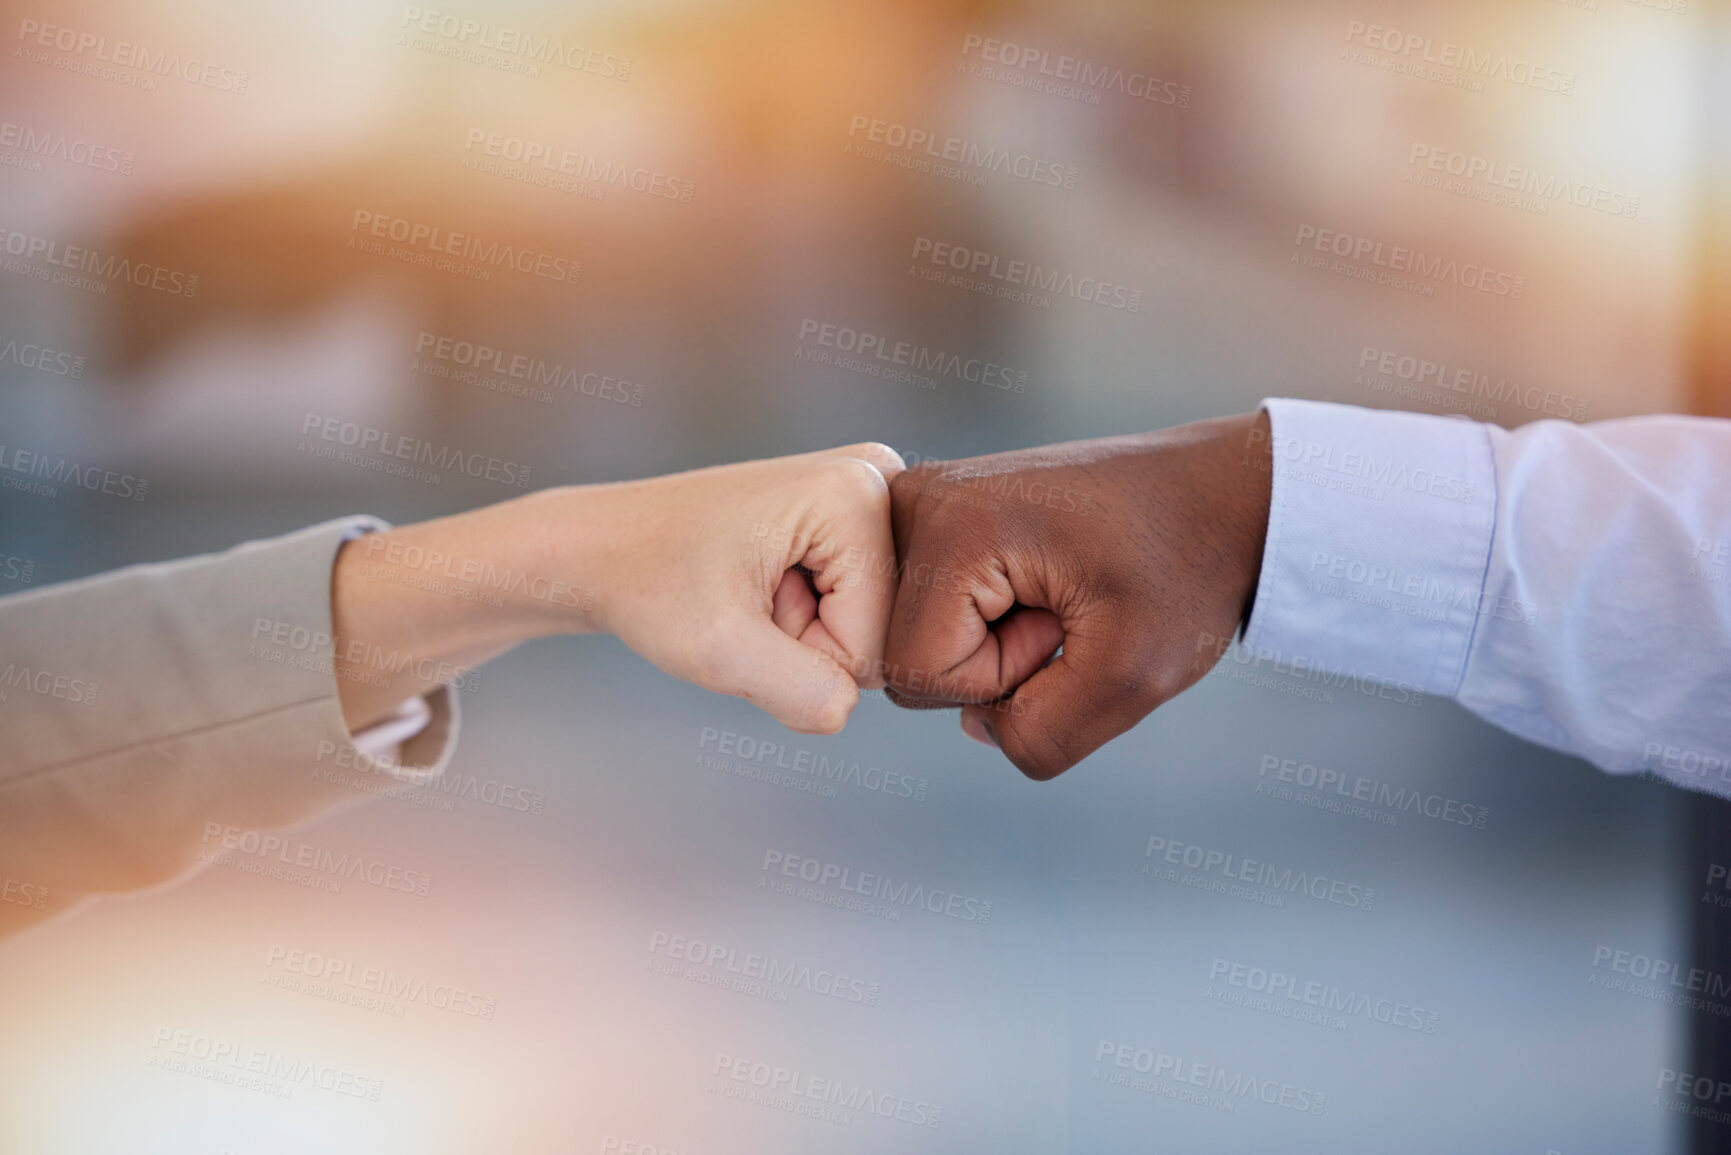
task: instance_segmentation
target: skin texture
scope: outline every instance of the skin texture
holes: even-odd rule
[[[556,634],[610,632],[668,673],[711,690],[749,699],[795,731],[826,734],[841,730],[864,688],[881,686],[882,645],[896,588],[888,484],[904,467],[899,455],[884,445],[864,443],[824,452],[716,467],[635,482],[549,489],[475,511],[366,536],[344,545],[334,566],[332,596],[336,672],[341,705],[351,732],[386,717],[403,701],[451,680],[525,639]],[[379,655],[411,660],[380,663]]]
[[[891,485],[895,540],[903,571],[884,652],[890,694],[902,705],[929,708],[961,706],[964,731],[1001,749],[1026,775],[1043,781],[1061,773],[1204,676],[1246,618],[1259,576],[1272,486],[1267,415],[1260,413],[1189,424],[1152,433],[1056,445],[955,461],[927,463],[898,475]]]

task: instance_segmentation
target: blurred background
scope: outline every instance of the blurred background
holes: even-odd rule
[[[448,469],[404,477],[377,454],[325,457],[307,430],[334,419],[526,467],[533,486],[611,480],[877,438],[920,460],[1159,427],[1294,396],[1520,423],[1730,410],[1731,16],[1722,0],[913,3],[507,3],[438,8],[364,1],[5,2],[0,70],[0,445],[132,476],[134,494],[0,488],[0,593],[224,546],[357,511],[408,522],[511,497],[517,489]],[[444,787],[364,801],[291,836],[431,875],[426,896],[347,886],[336,894],[224,867],[147,895],[103,901],[0,946],[0,1151],[63,1153],[1261,1151],[1681,1152],[1731,1149],[1731,1129],[1681,1113],[1663,1071],[1731,1077],[1723,1036],[1731,995],[1682,1008],[1654,968],[1731,973],[1721,911],[1727,826],[1715,803],[1528,747],[1436,699],[1414,706],[1313,685],[1231,655],[1204,683],[1056,782],[1035,785],[938,716],[866,700],[841,737],[796,737],[745,705],[676,684],[607,638],[537,642],[493,664],[463,697],[464,737]],[[771,886],[794,856],[990,903],[990,919],[830,906]],[[1243,856],[1354,887],[1355,906],[1288,893],[1225,894],[1166,861],[1172,847]],[[239,1084],[160,1061],[175,1036],[347,1072],[344,1088]],[[752,1084],[755,1070],[846,1086],[853,1108],[823,1110]],[[845,769],[828,782],[775,771],[800,755]],[[394,996],[356,997],[366,971],[395,975]],[[1011,261],[1040,266],[1044,281],[1003,291]],[[1370,783],[1355,810],[1324,782]]]

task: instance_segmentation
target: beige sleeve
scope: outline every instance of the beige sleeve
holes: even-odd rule
[[[385,524],[356,516],[206,556],[139,566],[0,599],[0,936],[63,909],[84,895],[138,889],[171,879],[196,865],[215,825],[253,829],[285,825],[364,796],[337,767],[357,765],[406,782],[423,782],[442,771],[454,746],[458,719],[454,693],[447,687],[426,696],[431,719],[389,759],[356,754],[341,712],[332,662],[331,571],[341,543]]]

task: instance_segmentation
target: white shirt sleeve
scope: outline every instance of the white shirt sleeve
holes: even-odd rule
[[[1274,478],[1262,573],[1243,645],[1253,658],[1346,684],[1394,686],[1402,693],[1447,695],[1501,728],[1616,772],[1649,771],[1682,785],[1731,796],[1731,422],[1668,415],[1585,424],[1543,420],[1512,432],[1465,420],[1295,400],[1267,400]]]

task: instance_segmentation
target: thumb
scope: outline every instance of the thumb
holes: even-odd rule
[[[962,728],[975,738],[982,732],[1028,777],[1043,781],[1057,776],[1118,735],[1130,730],[1164,698],[1154,680],[1142,667],[1133,649],[1120,640],[1092,641],[1072,630],[1065,639],[1063,652],[1021,685],[1013,695],[993,703],[963,707]]]
[[[709,688],[742,697],[765,710],[790,729],[803,733],[832,734],[842,730],[860,696],[856,682],[833,657],[787,635],[767,616],[745,620],[719,642],[714,679],[708,680]]]

